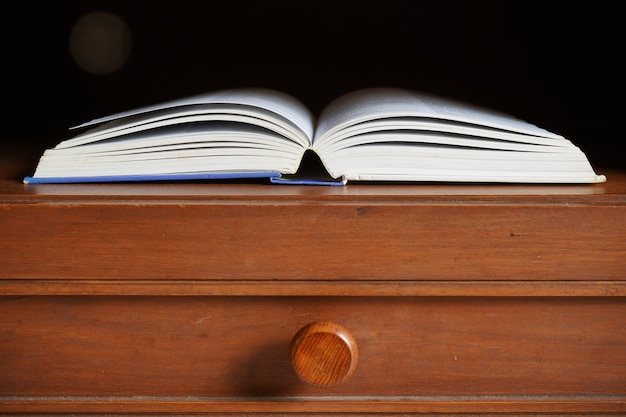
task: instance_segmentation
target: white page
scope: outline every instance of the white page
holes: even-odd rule
[[[315,134],[314,143],[320,141],[347,126],[369,120],[387,117],[416,117],[431,118],[443,122],[449,120],[480,125],[527,134],[551,138],[563,138],[536,126],[503,113],[419,92],[390,88],[373,88],[356,91],[340,97],[328,105],[320,116]]]
[[[552,153],[517,152],[482,149],[459,149],[435,146],[396,147],[392,145],[381,145],[377,146],[364,146],[353,149],[343,149],[329,155],[324,163],[332,177],[343,176],[349,180],[371,180],[384,181],[388,180],[478,182],[534,182],[593,183],[606,181],[604,176],[595,174],[584,155],[574,149],[564,154]],[[386,159],[379,158],[381,154],[387,155]]]
[[[93,120],[74,127],[73,129],[83,128],[100,124],[121,118],[163,109],[205,104],[234,104],[265,109],[278,114],[289,120],[299,128],[308,138],[312,138],[314,129],[314,118],[311,112],[302,102],[287,94],[270,89],[252,88],[243,88],[239,89],[222,90],[171,101],[118,113]]]
[[[551,153],[565,153],[579,150],[572,146],[549,146],[523,142],[492,139],[488,139],[480,137],[442,134],[437,132],[379,131],[381,132],[369,132],[353,137],[347,137],[332,143],[330,147],[324,147],[322,153],[326,155],[335,152],[353,147],[362,147],[366,145],[391,144],[400,150],[416,146],[434,144],[445,146],[464,147],[470,149],[474,148],[526,152]]]
[[[543,148],[567,149],[572,148],[572,143],[564,138],[549,138],[527,135],[473,125],[461,125],[453,122],[449,123],[432,122],[431,119],[397,118],[377,119],[349,126],[316,145],[315,149],[324,155],[334,150],[356,145],[361,145],[369,143],[371,138],[375,139],[382,134],[387,135],[386,140],[393,142],[403,141],[412,142],[419,142],[424,135],[428,136],[434,134],[446,135],[451,139],[441,143],[449,143],[454,144],[456,137],[483,143],[477,145],[481,147],[498,147],[500,143],[506,148],[512,143],[534,146],[539,151]]]
[[[176,131],[181,134],[203,122],[237,122],[241,124],[237,129],[243,133],[256,126],[267,129],[266,135],[278,138],[287,145],[291,143],[297,143],[303,148],[308,148],[309,140],[298,129],[293,128],[292,124],[284,122],[283,118],[276,117],[275,113],[260,111],[266,116],[261,118],[259,112],[252,112],[241,109],[233,109],[229,113],[227,109],[223,109],[226,113],[201,106],[202,110],[194,111],[182,111],[166,110],[166,115],[160,114],[154,117],[144,117],[138,121],[136,116],[129,116],[127,123],[117,123],[117,120],[106,123],[73,138],[64,141],[57,145],[55,149],[68,149],[101,142],[102,146],[106,146],[106,142],[124,135],[136,134],[142,132],[147,132],[147,141],[152,136],[156,136],[163,132],[169,132],[170,137],[175,141]],[[204,133],[211,135],[214,131],[213,127],[203,126]],[[135,136],[128,141],[135,140]],[[215,128],[219,131],[219,127]]]
[[[274,149],[278,152],[289,152],[298,155],[303,153],[303,148],[294,142],[286,141],[280,135],[270,136],[264,130],[251,125],[238,126],[235,130],[231,125],[213,126],[209,132],[216,140],[207,140],[207,133],[202,123],[188,123],[184,130],[177,126],[135,133],[122,139],[112,139],[107,141],[91,143],[73,147],[49,150],[48,154],[68,155],[91,154],[103,155],[116,154],[149,152],[170,149],[180,149],[222,147],[256,147],[264,149]]]
[[[219,172],[274,171],[289,173],[295,173],[299,165],[300,158],[289,153],[278,153],[274,150],[242,148],[208,148],[206,149],[187,149],[162,152],[144,153],[140,155],[115,155],[105,158],[92,155],[82,155],[78,154],[59,156],[52,152],[46,151],[41,159],[43,163],[38,166],[35,175],[42,178],[49,177],[114,176],[178,174]]]

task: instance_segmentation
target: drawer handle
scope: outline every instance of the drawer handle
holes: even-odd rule
[[[357,344],[351,334],[344,327],[332,322],[313,322],[300,329],[292,340],[290,348],[290,362],[294,371],[300,379],[312,385],[320,387],[326,387],[340,384],[350,377],[356,368],[358,357]]]

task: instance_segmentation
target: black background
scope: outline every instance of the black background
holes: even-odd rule
[[[595,167],[625,167],[624,80],[624,13],[619,1],[540,2],[524,1],[294,1],[267,0],[263,1],[100,1],[79,0],[73,1],[23,1],[3,8],[2,27],[2,140],[49,146],[69,137],[67,127],[93,118],[147,104],[226,87],[255,86],[276,88],[297,96],[316,113],[337,95],[357,88],[375,86],[397,86],[432,92],[502,110],[565,136],[583,149]],[[129,60],[121,70],[106,76],[91,75],[78,67],[71,58],[68,41],[71,27],[82,14],[98,10],[113,12],[129,25],[134,46]]]

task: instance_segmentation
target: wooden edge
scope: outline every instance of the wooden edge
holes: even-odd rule
[[[307,413],[413,413],[417,414],[434,413],[524,413],[524,415],[571,414],[618,414],[626,412],[626,396],[591,396],[501,397],[494,396],[482,397],[446,397],[436,398],[406,397],[398,398],[382,396],[377,397],[301,397],[242,398],[146,397],[0,397],[0,414],[13,413],[199,413],[207,414],[216,413]]]
[[[582,296],[605,297],[626,297],[626,281],[364,281],[310,281],[204,280],[65,280],[20,279],[8,280],[2,279],[0,283],[0,295],[134,295],[157,296],[487,296],[508,297],[535,296],[539,297],[562,296],[573,297]]]

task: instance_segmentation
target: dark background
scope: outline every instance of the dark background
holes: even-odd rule
[[[2,140],[47,147],[71,136],[67,130],[71,125],[121,110],[225,87],[255,86],[276,88],[297,96],[316,112],[337,95],[357,88],[375,86],[397,86],[432,92],[500,109],[567,137],[584,150],[596,168],[626,167],[624,156],[625,127],[624,120],[624,13],[619,1],[538,2],[526,1],[314,1],[310,0],[222,1],[24,1],[4,4],[2,20]],[[112,12],[127,22],[132,36],[132,52],[126,65],[111,75],[90,75],[73,62],[68,45],[71,28],[79,17],[96,9]]]

